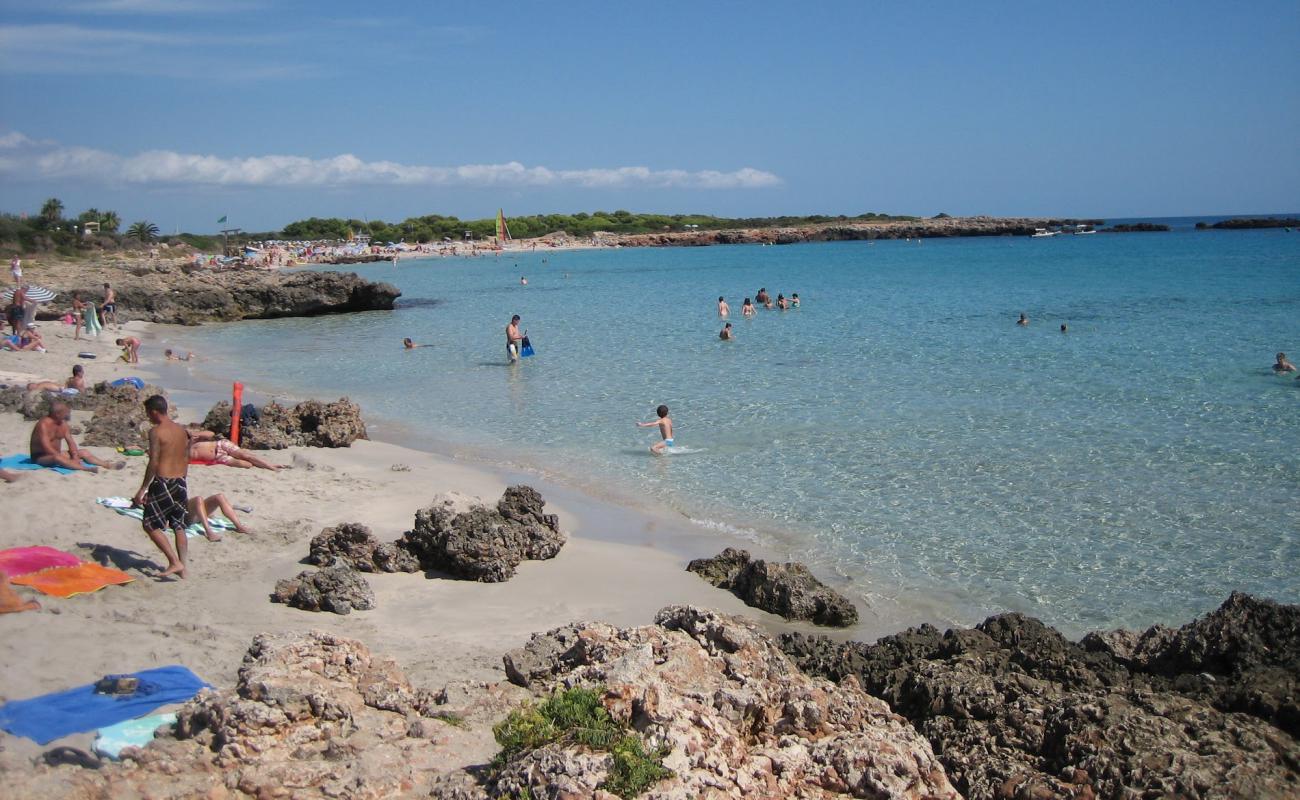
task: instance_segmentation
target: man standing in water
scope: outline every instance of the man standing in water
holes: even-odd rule
[[[183,428],[169,418],[167,400],[160,395],[152,395],[144,403],[147,416],[154,426],[149,433],[148,465],[140,488],[134,497],[134,503],[144,509],[142,528],[167,559],[168,565],[159,577],[175,575],[186,578],[187,543],[186,538],[188,503],[186,479],[189,457],[189,440]],[[164,533],[170,527],[175,536],[175,551]]]
[[[510,363],[516,363],[519,358],[519,350],[523,337],[519,330],[520,315],[512,315],[511,321],[506,329],[507,348],[507,352]]]
[[[729,316],[729,306],[721,295],[718,299],[718,308],[719,316],[725,318]]]

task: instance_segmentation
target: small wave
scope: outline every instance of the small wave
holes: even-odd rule
[[[704,518],[694,518],[687,516],[690,522],[705,529],[726,534],[752,542],[758,543],[762,538],[759,532],[754,529]]]

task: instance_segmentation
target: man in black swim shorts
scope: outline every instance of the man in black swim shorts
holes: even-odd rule
[[[134,498],[135,504],[144,509],[142,525],[146,533],[167,559],[168,565],[159,577],[174,575],[180,578],[186,578],[187,543],[186,539],[187,495],[186,481],[189,457],[189,441],[184,429],[169,418],[167,400],[159,394],[148,398],[143,405],[153,426],[149,434],[149,462],[140,488]],[[174,532],[175,546],[174,551],[165,534],[168,527]]]

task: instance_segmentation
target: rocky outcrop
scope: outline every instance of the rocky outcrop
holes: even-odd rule
[[[927,219],[879,221],[856,221],[848,220],[790,227],[781,227],[621,235],[609,238],[610,242],[626,247],[701,246],[720,244],[771,244],[778,245],[820,241],[839,241],[997,236],[1028,236],[1039,228],[1083,224],[1098,225],[1102,220],[1056,219],[1050,218],[945,217]]]
[[[323,567],[341,564],[362,572],[417,572],[420,564],[413,554],[391,542],[380,544],[368,527],[357,523],[345,523],[338,526],[323,529],[310,543],[307,563]]]
[[[135,266],[134,272],[112,277],[111,281],[116,292],[119,319],[186,325],[203,323],[392,309],[400,291],[390,284],[367,281],[352,273],[323,271],[271,272],[261,269],[185,270],[167,263]],[[91,284],[50,285],[53,290],[68,298],[73,291],[90,298],[102,297],[102,281]],[[53,318],[64,311],[51,309],[39,318]]]
[[[525,664],[527,686],[539,692],[578,685],[604,688],[603,704],[613,717],[641,733],[649,747],[665,753],[661,761],[673,774],[654,784],[644,796],[656,798],[776,798],[781,797],[958,798],[929,744],[881,701],[866,694],[851,680],[838,685],[796,671],[771,638],[747,621],[692,607],[670,607],[658,613],[655,625],[624,630],[600,623],[580,623],[533,636],[525,647],[507,654],[506,663],[513,681]],[[591,797],[608,776],[609,758],[563,743],[525,753],[509,762],[487,786],[489,796]]]
[[[283,603],[295,608],[313,612],[326,611],[342,615],[350,614],[352,610],[368,610],[374,608],[375,598],[370,586],[358,572],[348,566],[332,566],[318,571],[304,571],[295,577],[279,580],[271,596],[272,602]]]
[[[348,447],[357,439],[369,439],[359,406],[345,397],[327,404],[312,399],[289,407],[272,402],[261,407],[257,424],[241,425],[240,446],[248,449],[259,450],[283,449],[292,446],[321,447],[327,448]],[[231,422],[231,404],[225,400],[213,406],[204,419],[203,427],[223,437],[229,437]]]
[[[1108,228],[1100,228],[1097,232],[1104,233],[1147,232],[1167,232],[1171,230],[1170,226],[1162,224],[1152,223],[1133,223],[1131,224],[1120,224],[1114,225]]]
[[[747,604],[792,620],[807,620],[824,626],[844,627],[856,624],[859,615],[852,601],[821,583],[802,563],[781,564],[753,559],[747,551],[727,547],[720,555],[707,559],[695,559],[688,564],[687,570],[697,574],[713,585],[730,591]]]
[[[444,572],[456,577],[485,582],[508,581],[522,560],[542,560],[554,557],[566,541],[565,535],[560,532],[556,515],[544,513],[545,501],[535,489],[527,486],[512,486],[507,489],[494,509],[477,503],[461,511],[452,499],[444,499],[416,513],[414,528],[403,536],[396,544],[416,556],[423,569]]]
[[[1198,222],[1195,227],[1201,229],[1239,230],[1252,229],[1283,228],[1300,228],[1300,218],[1247,218],[1243,219],[1231,219],[1209,224],[1202,222]]]
[[[836,643],[820,636],[782,635],[781,646],[806,672],[860,685],[912,721],[933,746],[958,789],[968,798],[1180,796],[1206,798],[1292,798],[1300,785],[1300,746],[1295,737],[1297,658],[1300,653],[1299,609],[1235,594],[1217,612],[1176,631],[1156,627],[1141,635],[1095,634],[1077,646],[1038,621],[1015,613],[992,617],[974,628],[941,632],[929,625],[880,639],[875,645]]]

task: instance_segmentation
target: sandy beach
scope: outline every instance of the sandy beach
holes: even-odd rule
[[[393,540],[411,527],[414,513],[442,492],[473,495],[494,503],[506,486],[507,477],[426,453],[370,440],[342,449],[295,448],[262,454],[273,463],[294,466],[278,472],[211,466],[190,467],[190,495],[224,493],[233,503],[254,507],[243,519],[253,534],[226,533],[223,542],[190,539],[190,577],[180,582],[153,578],[165,562],[135,521],[95,504],[96,497],[132,495],[142,481],[145,458],[128,458],[124,470],[62,475],[46,470],[22,472],[20,480],[0,487],[6,514],[0,548],[43,544],[128,572],[135,581],[62,600],[18,586],[21,596],[41,601],[41,610],[0,616],[6,646],[0,654],[0,700],[25,698],[91,682],[107,674],[181,663],[215,686],[230,686],[252,637],[258,632],[321,629],[357,638],[377,652],[394,656],[415,685],[435,689],[504,681],[501,654],[526,642],[529,635],[572,621],[595,620],[620,625],[646,625],[665,604],[692,603],[765,621],[774,629],[804,628],[752,608],[684,571],[685,558],[672,547],[685,533],[669,521],[579,498],[547,504],[571,538],[554,560],[525,562],[510,582],[489,584],[397,573],[368,575],[378,607],[346,616],[304,612],[268,601],[275,581],[300,573],[309,540],[325,527],[349,521],[367,524],[381,541]],[[6,354],[0,365],[0,384],[63,378],[74,362],[85,365],[89,383],[136,375],[163,385],[173,363],[149,369],[115,360],[114,329],[94,341],[73,341],[70,325],[42,324],[49,352]],[[13,412],[0,416],[0,448],[7,455],[26,451],[32,425]],[[0,768],[20,768],[45,749],[25,739],[0,733]],[[81,734],[54,743],[89,749],[92,734]],[[179,421],[201,420],[204,409],[181,407]],[[147,323],[126,323],[121,332],[140,335]],[[105,460],[121,457],[107,448],[88,448]],[[145,361],[161,359],[161,349],[145,346]],[[696,541],[699,551],[717,552],[722,545]],[[77,359],[77,351],[95,352],[97,359]],[[72,423],[85,422],[81,412],[74,412]]]

